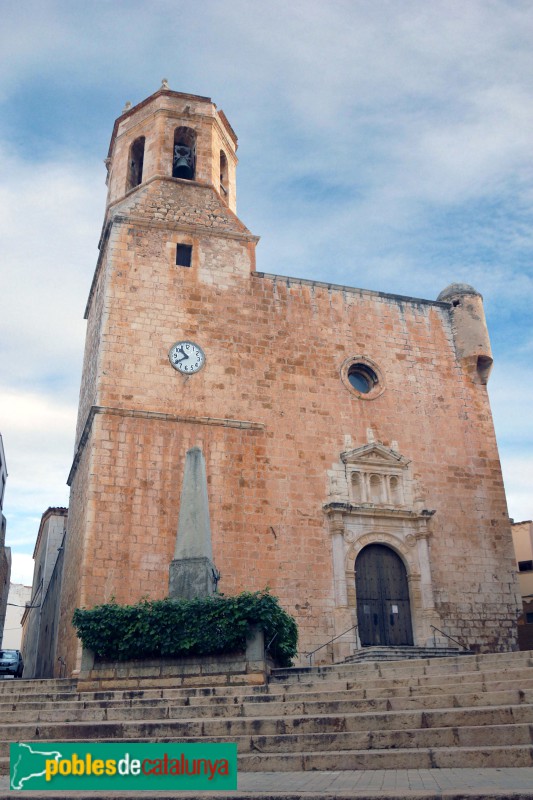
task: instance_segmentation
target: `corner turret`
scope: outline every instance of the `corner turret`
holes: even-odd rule
[[[453,283],[444,289],[438,296],[437,301],[450,303],[454,340],[457,356],[467,370],[471,370],[481,384],[487,384],[492,368],[493,360],[488,330],[484,311],[482,295],[469,285],[461,283]]]

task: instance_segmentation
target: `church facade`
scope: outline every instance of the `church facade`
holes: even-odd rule
[[[115,123],[107,162],[109,191],[99,257],[86,309],[87,334],[74,459],[69,478],[71,492],[62,589],[58,650],[72,672],[80,666],[80,649],[70,622],[73,610],[114,599],[121,604],[166,597],[176,535],[186,451],[200,446],[206,463],[214,561],[220,573],[219,590],[227,594],[269,587],[299,624],[301,657],[338,635],[336,641],[317,652],[315,662],[341,659],[362,645],[423,645],[446,642],[442,632],[477,650],[508,650],[516,646],[517,586],[508,513],[486,385],[492,360],[481,295],[470,286],[453,284],[433,301],[256,272],[254,251],[258,240],[236,216],[237,139],[226,117],[208,98],[174,92],[164,84],[158,92],[124,113]]]

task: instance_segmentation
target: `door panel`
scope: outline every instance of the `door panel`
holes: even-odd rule
[[[356,561],[356,577],[357,611],[360,639],[363,646],[374,645],[413,645],[413,640],[407,576],[404,564],[398,555],[390,548],[383,545],[375,544],[363,548]]]

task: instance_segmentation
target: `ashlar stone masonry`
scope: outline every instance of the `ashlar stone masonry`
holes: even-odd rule
[[[67,659],[70,673],[80,667],[80,649],[70,622],[75,606],[89,607],[113,597],[124,603],[167,596],[169,565],[173,559],[187,451],[200,447],[205,457],[214,562],[221,573],[219,589],[227,594],[269,587],[299,624],[301,655],[348,631],[316,654],[317,662],[343,659],[362,644],[425,645],[445,640],[435,627],[478,651],[513,649],[516,642],[517,589],[510,528],[487,387],[492,360],[481,295],[470,286],[453,284],[433,301],[256,272],[254,252],[258,240],[236,216],[237,139],[227,119],[209,98],[175,92],[165,87],[121,115],[114,126],[107,162],[109,191],[98,260],[86,310],[87,335],[74,459],[69,479],[71,491],[58,653]],[[169,362],[169,350],[179,342],[192,342],[204,351],[205,363],[196,373],[182,374]],[[188,178],[173,176],[175,146],[186,152]],[[190,266],[177,263],[186,254]]]

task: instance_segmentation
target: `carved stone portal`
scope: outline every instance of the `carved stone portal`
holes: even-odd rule
[[[408,583],[414,645],[431,646],[435,640],[431,624],[441,628],[440,618],[435,608],[429,552],[431,534],[429,524],[434,512],[425,509],[420,490],[413,476],[408,459],[379,443],[373,442],[364,446],[341,454],[339,463],[330,471],[330,497],[324,506],[331,532],[335,599],[335,635],[339,635],[349,628],[357,625],[357,607],[355,562],[358,555],[368,544],[380,544],[389,547],[398,554],[406,569]],[[361,643],[356,629],[334,643],[334,660],[339,661],[354,652]]]

